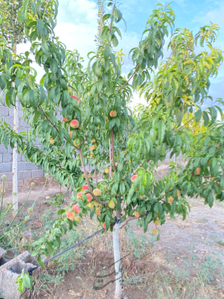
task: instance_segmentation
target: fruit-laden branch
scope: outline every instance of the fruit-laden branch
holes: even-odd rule
[[[130,81],[133,77],[137,71],[140,65],[138,64],[134,72],[126,82],[126,83],[117,90],[117,92],[120,92]]]
[[[84,172],[85,177],[89,191],[90,195],[91,194],[95,201],[96,201],[101,204],[105,205],[108,203],[104,201],[101,201],[94,195],[89,181],[86,170],[83,157],[82,151],[79,147],[78,149],[80,156],[81,161],[83,170]]]
[[[126,225],[127,225],[127,223],[134,220],[139,219],[143,217],[147,216],[148,213],[146,213],[140,216],[141,217],[136,218],[136,216],[131,216],[126,219],[126,220],[121,223],[120,228],[120,229]]]
[[[48,121],[57,131],[58,133],[59,131],[59,130],[51,121],[46,114],[41,106],[38,106],[39,110],[41,110]]]

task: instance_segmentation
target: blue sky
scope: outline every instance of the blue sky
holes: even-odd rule
[[[56,35],[58,35],[61,41],[65,43],[70,50],[77,49],[84,58],[86,58],[87,53],[95,48],[94,37],[97,31],[97,0],[59,0],[59,5],[58,24],[56,28]],[[224,0],[215,1],[211,0],[174,0],[171,5],[176,15],[175,28],[180,28],[185,27],[190,29],[194,34],[198,32],[199,28],[212,22],[217,23],[220,27],[220,33],[216,42],[216,46],[224,51]],[[120,42],[119,47],[123,48],[126,58],[125,64],[123,70],[126,75],[132,67],[131,61],[128,57],[128,53],[131,48],[138,45],[140,39],[148,18],[152,11],[158,3],[166,4],[170,2],[153,0],[124,0],[120,4],[120,9],[127,23],[127,31],[124,32],[125,26],[121,25],[123,36]],[[218,97],[224,97],[224,63],[220,68],[219,74],[216,78],[211,80],[212,84],[210,89],[210,93],[215,99]],[[136,95],[135,97],[135,103],[141,102]],[[169,54],[166,50],[165,55]],[[40,70],[39,74],[43,73]]]

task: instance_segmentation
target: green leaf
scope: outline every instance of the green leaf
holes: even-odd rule
[[[30,278],[26,273],[23,278],[23,283],[24,287],[29,289],[33,286],[32,285]]]
[[[165,133],[165,125],[163,120],[159,120],[158,123],[158,134],[159,144],[163,144],[162,143],[164,139]]]

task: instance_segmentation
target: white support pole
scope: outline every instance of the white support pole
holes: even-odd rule
[[[12,168],[13,189],[13,197],[14,211],[18,211],[18,165],[17,160],[18,162],[18,156],[17,145],[15,142],[15,145],[13,149]],[[17,134],[18,132],[18,120],[19,108],[19,104],[18,100],[16,100],[14,110],[14,122],[13,129]]]
[[[122,297],[122,280],[121,263],[120,259],[119,240],[119,235],[120,223],[116,223],[113,228],[113,244],[114,254],[115,272],[115,277],[116,281],[115,283],[116,287],[115,288],[115,299],[121,299]]]

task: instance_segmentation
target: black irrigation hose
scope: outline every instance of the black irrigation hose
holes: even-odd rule
[[[73,248],[74,248],[80,244],[93,237],[101,232],[105,230],[104,228],[100,230],[91,235],[77,243],[68,248],[52,257],[43,262],[45,264],[59,256]],[[32,272],[36,269],[40,267],[39,264],[38,266],[31,268],[28,269],[28,272],[30,276],[32,276]],[[121,222],[120,220],[116,220],[115,222],[111,224],[112,226],[116,223],[120,223]]]

